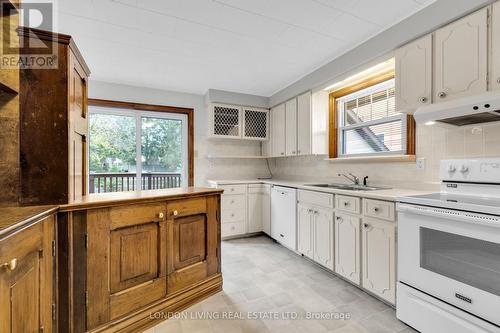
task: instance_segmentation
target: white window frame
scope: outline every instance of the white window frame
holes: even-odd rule
[[[181,132],[182,138],[182,156],[183,166],[181,172],[181,183],[182,187],[187,187],[188,181],[188,116],[185,114],[181,114],[165,112],[161,112],[137,110],[133,110],[118,108],[113,108],[98,106],[89,106],[88,109],[89,114],[103,114],[119,116],[127,116],[135,118],[136,132],[136,185],[137,183],[136,190],[142,190],[142,148],[141,144],[142,132],[142,123],[141,119],[144,117],[177,120],[181,120],[182,124],[182,128]],[[87,161],[90,161],[90,143],[87,152]],[[87,175],[90,175],[90,163],[87,163]],[[89,177],[87,177],[87,188],[89,188]],[[88,129],[89,137],[91,132]]]
[[[344,96],[337,98],[335,102],[337,105],[337,115],[339,126],[338,125],[337,141],[338,157],[343,158],[349,157],[372,156],[406,155],[407,151],[407,115],[402,113],[387,117],[351,125],[345,125],[345,120],[344,103],[341,101],[348,95],[350,99],[354,99],[360,96],[368,95],[385,88],[389,88],[390,86],[394,86],[394,79],[389,79],[389,80],[376,84],[372,86]],[[349,154],[344,154],[344,132],[351,130],[394,122],[401,121],[402,131],[401,145],[402,149],[398,151],[380,152],[371,153]]]

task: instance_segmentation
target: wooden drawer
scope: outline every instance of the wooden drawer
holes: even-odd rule
[[[351,213],[360,214],[360,198],[340,195],[336,195],[336,209],[342,211],[348,212]]]
[[[334,198],[333,194],[318,192],[314,191],[300,190],[298,192],[298,201],[303,204],[309,204],[323,207],[333,209],[334,207]]]
[[[112,230],[125,227],[154,222],[164,221],[166,213],[166,203],[162,202],[163,203],[158,203],[134,205],[113,207],[109,209],[110,229]]]
[[[395,204],[392,202],[368,199],[363,199],[363,213],[365,216],[377,218],[391,221],[395,221]]]
[[[243,222],[234,222],[232,223],[226,223],[221,225],[221,237],[227,237],[237,235],[245,234],[245,223]]]
[[[222,198],[221,209],[224,210],[244,210],[246,206],[246,195],[242,194],[238,194],[240,195],[223,195]]]
[[[237,194],[246,194],[247,186],[248,185],[223,185],[218,188],[220,188],[224,190],[224,195]]]
[[[221,223],[225,223],[239,221],[245,221],[246,217],[245,210],[241,209],[234,209],[230,210],[222,210],[222,219]]]

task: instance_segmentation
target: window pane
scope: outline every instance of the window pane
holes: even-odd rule
[[[89,193],[113,192],[131,190],[135,190],[136,164],[136,135],[135,118],[131,116],[100,114],[90,113],[89,118]]]
[[[403,128],[401,119],[393,122],[358,128],[350,130],[344,130],[342,134],[342,154],[346,155],[357,154],[364,154],[388,152],[402,151],[403,149],[402,144]]]
[[[142,135],[141,139],[142,163],[142,189],[158,189],[180,187],[181,183],[183,166],[182,149],[182,120],[147,117],[142,117]]]

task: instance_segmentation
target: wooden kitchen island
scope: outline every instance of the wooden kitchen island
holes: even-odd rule
[[[0,319],[5,318],[0,326],[2,332],[25,332],[29,331],[60,332],[140,332],[168,318],[169,314],[182,310],[222,289],[220,253],[220,196],[222,190],[192,187],[161,190],[89,195],[80,200],[62,206],[5,208],[0,211],[0,265],[5,262],[0,271],[0,295],[7,303],[9,295],[17,295],[13,302],[2,304]]]

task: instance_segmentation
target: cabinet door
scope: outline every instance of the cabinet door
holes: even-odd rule
[[[263,200],[264,194],[260,192],[252,193],[249,188],[248,201],[248,226],[247,230],[249,234],[250,233],[258,232],[263,230],[263,210],[262,212],[263,204]]]
[[[396,50],[395,54],[396,62],[396,73],[395,77],[396,85],[396,110],[409,113],[413,113],[417,107],[430,104],[432,100],[432,35],[428,35]]]
[[[396,264],[395,263],[395,234],[396,230],[395,223],[366,218],[363,223],[362,234],[362,268],[363,274],[362,283],[364,288],[393,304],[395,303]]]
[[[435,32],[435,47],[434,100],[435,103],[484,92],[487,91],[487,7],[475,13],[468,16],[440,29]]]
[[[346,214],[341,214],[337,213],[335,221],[335,272],[356,284],[360,284],[360,218]]]
[[[210,107],[210,136],[214,137],[227,138],[242,138],[242,133],[241,129],[242,125],[242,121],[241,119],[242,109],[237,106],[221,104],[212,104]]]
[[[272,121],[272,131],[271,135],[272,139],[272,156],[277,157],[281,156],[285,156],[285,152],[286,148],[285,143],[285,104],[280,104],[282,105],[277,106],[271,110]]]
[[[285,138],[286,146],[286,156],[293,156],[297,155],[297,99],[295,98],[285,103],[286,115],[285,119],[286,121],[285,129],[286,133],[286,140]]]
[[[307,155],[311,154],[312,143],[311,141],[312,137],[311,128],[312,130],[311,123],[312,119],[311,118],[312,113],[311,110],[312,105],[311,98],[311,93],[309,92],[304,94],[297,97],[297,155]]]
[[[334,214],[332,210],[315,208],[314,213],[314,260],[329,269],[334,270],[334,230],[335,226],[334,219]]]
[[[218,273],[219,269],[218,255],[219,251],[218,244],[219,231],[218,229],[217,214],[219,198],[214,196],[173,201],[167,203],[168,247],[167,269],[168,273],[168,294],[173,293],[202,281],[209,277]]]
[[[489,88],[491,90],[500,90],[500,3],[498,1],[492,4],[491,23],[491,36],[490,57],[491,61],[490,68],[490,72],[489,79],[490,77]]]
[[[87,79],[86,74],[74,55],[71,53],[70,57],[71,61],[69,84],[70,93],[69,94],[69,200],[77,200],[87,193],[86,178],[87,170],[87,166],[86,162],[87,158],[87,144],[86,140],[88,130],[87,121]]]
[[[87,284],[88,302],[87,313],[87,329],[91,329],[143,307],[166,296],[167,289],[166,272],[166,225],[165,218],[166,210],[165,203],[151,203],[90,210],[87,213],[87,233],[88,237],[87,258]]]
[[[266,184],[264,186],[263,184],[265,194],[262,197],[262,219],[263,229],[264,233],[265,233],[270,236],[271,234],[271,194],[270,196],[271,186]]]
[[[0,264],[11,264],[0,268],[0,331],[7,333],[44,332],[54,332],[55,330],[52,308],[55,304],[53,290],[53,275],[54,265],[51,242],[54,235],[53,231],[54,225],[52,216],[0,243]]]
[[[298,204],[297,207],[297,251],[302,254],[314,260],[313,241],[313,210],[310,206],[306,205]]]

